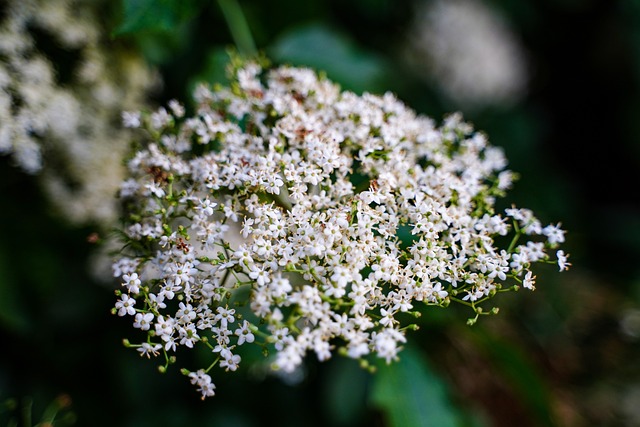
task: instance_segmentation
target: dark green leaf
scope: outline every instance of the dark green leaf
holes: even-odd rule
[[[201,82],[205,82],[211,85],[218,83],[225,85],[228,85],[228,80],[226,74],[226,68],[230,58],[229,54],[225,48],[217,47],[210,50],[207,55],[205,63],[200,72],[191,79],[189,85],[191,93],[196,85]]]
[[[379,92],[384,91],[384,81],[387,75],[385,62],[373,53],[361,49],[345,35],[319,24],[315,24],[297,28],[282,35],[271,47],[267,49],[269,54],[275,61],[287,63],[297,66],[307,66],[326,72],[331,79],[341,84],[344,88],[358,92],[368,91]]]
[[[123,0],[123,19],[120,25],[114,30],[113,35],[118,36],[138,32],[171,32],[186,19],[194,14],[198,1],[196,0]]]
[[[324,389],[324,396],[325,410],[333,425],[338,426],[357,425],[359,420],[363,418],[365,413],[366,393],[367,386],[371,376],[366,370],[359,368],[357,362],[351,359],[337,358],[327,366],[326,382]]]
[[[420,355],[418,351],[409,347],[401,352],[399,361],[388,365],[381,365],[378,372],[374,377],[373,387],[370,398],[372,404],[384,410],[390,426],[395,427],[453,427],[461,425],[460,413],[454,408],[448,398],[445,385]]]
[[[509,381],[524,403],[538,420],[539,425],[554,426],[551,414],[553,413],[551,406],[549,393],[547,388],[531,361],[519,348],[508,342],[482,333],[478,343],[484,346],[488,356],[494,363],[497,369],[507,381]]]

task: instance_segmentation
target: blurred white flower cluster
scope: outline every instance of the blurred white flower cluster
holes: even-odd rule
[[[341,92],[338,86],[307,69],[282,67],[266,71],[255,63],[236,63],[230,88],[197,88],[195,113],[190,118],[176,101],[150,114],[125,113],[126,125],[141,128],[147,142],[128,163],[130,178],[123,183],[121,193],[128,214],[122,234],[126,244],[114,265],[114,275],[122,281],[113,313],[132,317],[133,326],[146,334],[141,344],[129,344],[148,357],[164,354],[162,372],[174,361],[177,347],[209,347],[212,363],[208,368],[193,372],[185,370],[204,397],[213,395],[215,387],[208,373],[214,366],[235,372],[241,361],[241,346],[260,346],[272,356],[271,368],[289,373],[297,368],[309,351],[322,361],[338,353],[367,363],[372,355],[393,362],[406,340],[405,334],[426,305],[447,307],[452,301],[469,306],[476,317],[498,312],[480,305],[500,291],[534,287],[533,262],[557,263],[562,271],[568,266],[564,252],[546,253],[564,241],[564,232],[556,225],[543,226],[529,210],[512,208],[501,214],[494,212],[495,197],[502,196],[513,180],[501,150],[489,145],[484,134],[476,132],[457,115],[450,115],[440,127],[409,109],[389,93],[382,96]]]
[[[119,119],[122,109],[141,108],[147,91],[158,81],[142,60],[110,42],[108,34],[101,28],[100,7],[105,3],[87,0],[6,0],[0,7],[2,14],[0,21],[0,154],[11,154],[15,163],[28,173],[39,173],[50,198],[69,220],[76,222],[96,221],[110,223],[118,217],[113,198],[125,172],[121,162],[127,151],[131,133],[121,128]]]
[[[503,19],[488,5],[482,0],[436,0],[424,3],[417,12],[414,24],[408,32],[407,59],[424,78],[436,84],[437,88],[460,107],[473,108],[494,105],[510,104],[518,100],[524,94],[528,78],[527,63],[523,49],[516,36]]]

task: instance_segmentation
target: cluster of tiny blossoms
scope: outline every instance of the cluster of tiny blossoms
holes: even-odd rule
[[[118,206],[113,197],[126,174],[122,161],[128,150],[131,132],[119,126],[118,120],[122,110],[142,108],[148,95],[159,80],[146,64],[141,56],[133,54],[126,46],[113,41],[101,15],[110,2],[103,0],[8,0],[0,2],[0,155],[10,155],[14,163],[27,173],[37,174],[50,202],[69,221],[76,224],[97,223],[108,227],[118,220]]]
[[[528,77],[526,56],[521,43],[504,18],[485,0],[437,0],[428,2],[420,2],[416,11],[414,24],[408,28],[406,56],[407,61],[416,71],[417,75],[430,82],[435,84],[436,88],[457,105],[469,108],[480,108],[492,105],[509,105],[521,99],[526,89]]]
[[[208,372],[215,366],[235,372],[241,361],[241,347],[252,343],[270,354],[272,369],[292,373],[310,351],[322,362],[337,353],[366,362],[374,356],[393,362],[406,341],[405,334],[424,306],[448,306],[452,301],[470,306],[476,317],[498,311],[482,309],[480,304],[501,291],[535,287],[530,265],[537,262],[558,263],[561,271],[569,266],[564,252],[553,249],[553,260],[547,253],[564,240],[564,232],[556,225],[543,226],[528,209],[510,208],[503,214],[494,213],[494,202],[513,182],[503,154],[457,115],[450,115],[439,128],[429,118],[417,115],[389,93],[382,96],[341,92],[338,86],[308,69],[282,67],[266,71],[254,62],[236,64],[230,88],[197,88],[195,115],[186,118],[184,107],[175,102],[150,114],[124,113],[125,124],[145,132],[148,141],[128,162],[130,177],[120,189],[128,215],[123,232],[126,245],[113,268],[122,283],[113,313],[133,318],[133,326],[147,335],[141,344],[126,343],[147,357],[164,356],[163,372],[174,360],[178,347],[210,349],[211,366],[193,372],[183,369],[204,397],[213,395],[215,387]]]

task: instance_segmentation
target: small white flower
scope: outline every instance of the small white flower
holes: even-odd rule
[[[145,357],[149,358],[152,356],[157,356],[162,347],[160,344],[154,344],[153,346],[150,344],[145,342],[140,345],[142,346],[137,349],[141,356],[147,356]]]
[[[144,331],[149,330],[150,328],[151,323],[153,322],[154,316],[152,313],[138,313],[135,315],[135,319],[133,325],[136,328],[138,328]]]
[[[121,295],[121,299],[116,302],[115,307],[118,311],[117,312],[118,316],[133,315],[136,313],[134,306],[136,302],[136,300],[128,295],[126,294]]]
[[[130,128],[137,128],[141,126],[141,116],[139,112],[128,112],[126,111],[122,113],[122,120],[123,126]]]
[[[113,272],[113,277],[119,277],[125,274],[129,275],[135,272],[138,265],[138,261],[136,260],[124,257],[115,262],[112,266]]]
[[[241,360],[240,356],[236,354],[232,355],[230,353],[227,357],[220,361],[220,367],[225,369],[227,371],[236,371],[238,367]]]
[[[183,345],[189,348],[193,348],[195,343],[199,341],[200,339],[195,326],[192,322],[183,326],[178,326],[177,329],[180,341],[180,345]]]
[[[239,328],[234,331],[234,333],[238,338],[237,345],[241,345],[245,343],[253,343],[255,339],[253,334],[250,329],[250,324],[245,320]]]
[[[281,350],[278,352],[275,363],[273,365],[276,370],[280,370],[285,372],[290,373],[294,372],[297,367],[302,363],[302,356],[301,352],[302,350],[295,342],[291,342]]]
[[[176,100],[171,100],[167,103],[170,108],[172,112],[176,117],[180,118],[184,116],[185,112],[184,106],[183,106]]]
[[[556,225],[549,225],[545,227],[542,231],[544,235],[548,237],[548,241],[551,245],[555,245],[559,243],[563,243],[565,240],[564,235],[565,231],[560,228],[560,224]]]
[[[558,250],[556,254],[557,258],[557,262],[559,267],[559,271],[561,272],[569,269],[569,266],[571,266],[571,263],[568,263],[568,255],[565,254],[563,250]]]
[[[214,321],[220,323],[221,328],[226,329],[231,322],[232,324],[235,320],[234,313],[235,315],[235,309],[229,309],[225,307],[218,307],[216,310],[217,313],[214,318]]]
[[[532,290],[536,289],[535,288],[534,283],[535,285],[535,276],[533,276],[532,272],[528,271],[525,276],[522,283],[525,288]]]
[[[216,387],[212,382],[211,377],[201,369],[197,371],[189,373],[189,377],[191,380],[191,384],[198,386],[198,390],[202,395],[202,399],[216,395],[214,391]]]
[[[133,273],[129,274],[124,274],[122,277],[124,281],[123,286],[125,286],[130,293],[135,295],[139,293],[140,289],[141,281],[137,273]]]
[[[387,363],[389,363],[397,358],[397,355],[400,349],[398,344],[406,341],[403,335],[398,330],[386,328],[374,336],[373,341],[376,351],[380,357],[385,359]]]

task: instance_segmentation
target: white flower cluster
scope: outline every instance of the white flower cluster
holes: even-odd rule
[[[450,99],[460,106],[467,107],[480,107],[488,105],[511,104],[523,95],[528,79],[527,65],[523,48],[514,33],[504,20],[483,0],[437,0],[428,3],[417,11],[415,21],[408,34],[409,42],[407,52],[407,60],[414,65],[417,71],[426,78],[437,83],[437,87]]]
[[[569,266],[562,250],[553,261],[545,252],[564,241],[564,233],[557,225],[542,226],[529,210],[510,208],[503,216],[494,212],[494,201],[510,186],[512,178],[501,150],[488,145],[485,135],[476,132],[457,115],[450,115],[439,129],[428,117],[418,116],[389,93],[382,96],[341,92],[338,86],[307,69],[284,67],[266,71],[254,62],[236,66],[231,88],[196,89],[197,111],[190,118],[176,101],[151,114],[125,113],[126,124],[145,129],[149,141],[128,163],[131,176],[120,188],[129,215],[123,233],[127,245],[113,267],[122,284],[114,314],[133,317],[133,326],[147,333],[143,344],[128,344],[149,357],[163,352],[169,365],[177,347],[208,346],[214,362],[207,370],[188,373],[205,398],[215,392],[207,372],[215,365],[232,372],[239,367],[241,345],[259,345],[272,353],[272,368],[291,373],[311,351],[321,362],[336,353],[363,360],[374,355],[393,362],[406,340],[405,333],[424,306],[457,302],[473,308],[475,316],[497,312],[478,305],[498,292],[522,286],[533,289],[534,277],[530,268],[534,262],[558,262],[562,271]],[[506,241],[501,250],[495,241]]]
[[[14,162],[28,173],[39,173],[52,202],[73,222],[93,221],[110,223],[116,220],[118,213],[113,197],[126,173],[121,160],[127,152],[130,133],[119,126],[120,111],[141,108],[147,92],[157,81],[143,61],[109,39],[107,30],[101,27],[99,13],[105,2],[89,0],[7,0],[0,5],[0,143],[0,154],[10,154]]]

